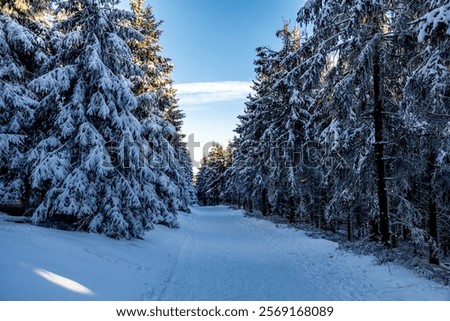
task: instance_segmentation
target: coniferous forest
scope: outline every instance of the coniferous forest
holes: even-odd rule
[[[117,1],[26,1],[1,1],[0,30],[0,116],[0,204],[3,210],[19,212],[31,216],[32,222],[40,225],[101,233],[114,238],[139,238],[155,224],[177,227],[176,210],[187,211],[195,199],[190,162],[181,131],[184,116],[178,107],[171,78],[172,66],[169,59],[163,57],[158,43],[161,32],[150,7],[144,7],[144,0],[131,1],[132,12],[116,9]]]
[[[227,151],[216,145],[204,160],[197,179],[198,200],[203,205],[230,204],[267,217],[280,217],[297,226],[312,226],[333,233],[344,234],[348,241],[366,240],[380,243],[390,248],[406,245],[429,258],[430,263],[439,263],[439,259],[450,253],[450,4],[444,0],[418,1],[374,1],[310,0],[297,12],[298,27],[290,28],[287,22],[276,34],[282,45],[280,50],[263,47],[257,48],[253,92],[248,98],[244,115],[240,116],[235,137]]]
[[[117,9],[115,0],[81,0],[69,1],[1,0],[0,21],[0,210],[28,215],[34,224],[103,234],[115,238],[140,238],[157,223],[177,228],[177,211],[187,211],[197,200],[202,205],[233,205],[268,218],[281,217],[295,226],[312,226],[331,233],[344,234],[349,242],[367,241],[393,248],[406,245],[425,255],[435,264],[450,253],[450,7],[447,0],[410,1],[398,0],[339,0],[307,1],[299,11],[293,29],[286,21],[276,33],[282,48],[257,47],[253,88],[235,131],[237,135],[226,149],[216,144],[204,159],[193,188],[191,163],[181,130],[184,114],[179,108],[172,78],[173,67],[169,59],[162,55],[160,23],[142,0],[132,0],[130,11]]]

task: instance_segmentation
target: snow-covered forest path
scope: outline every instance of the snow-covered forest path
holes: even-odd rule
[[[123,241],[112,240],[101,235],[53,230],[29,225],[10,222],[10,217],[0,214],[0,300],[7,300],[290,300],[450,300],[449,288],[418,277],[412,272],[404,268],[392,265],[376,266],[373,257],[355,255],[339,250],[336,243],[307,237],[304,232],[262,220],[245,217],[242,211],[219,207],[194,207],[191,214],[179,213],[180,229],[169,229],[161,225],[147,234],[144,240]]]
[[[285,227],[276,228],[273,223],[244,217],[241,211],[234,211],[224,207],[195,207],[192,216],[186,218],[182,225],[185,236],[177,261],[170,273],[163,289],[154,299],[171,300],[347,300],[405,300],[450,299],[449,291],[428,281],[418,279],[410,271],[394,266],[375,266],[371,257],[359,257],[337,250],[337,243],[309,238],[303,232]]]

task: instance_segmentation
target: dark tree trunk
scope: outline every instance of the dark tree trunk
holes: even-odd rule
[[[262,189],[261,198],[261,211],[263,216],[267,216],[269,215],[268,206],[268,192],[266,188]]]
[[[373,73],[374,107],[375,146],[376,177],[377,185],[377,190],[379,206],[379,230],[381,238],[381,242],[387,246],[391,245],[390,244],[389,218],[388,209],[388,202],[385,179],[384,145],[383,136],[383,102],[381,88],[381,73],[379,53],[379,46],[375,46],[373,60]]]
[[[295,224],[297,220],[296,219],[296,203],[294,197],[291,196],[289,199],[289,223],[291,224]]]
[[[439,264],[439,259],[436,251],[436,247],[438,243],[437,213],[437,207],[434,198],[433,188],[432,181],[435,169],[435,164],[436,158],[433,150],[429,155],[427,164],[428,178],[428,198],[429,196],[428,205],[428,216],[429,220],[428,225],[429,225],[430,245],[429,244],[430,250],[429,262],[432,264]]]
[[[353,232],[353,238],[357,237],[355,238],[361,239],[364,235],[365,237],[365,230],[363,222],[361,215],[362,211],[362,208],[358,207],[355,213],[355,223],[356,227],[354,228],[355,232]],[[355,234],[356,231],[356,235]]]
[[[347,219],[347,237],[348,241],[353,241],[353,234],[352,221],[351,216],[352,215],[348,214]]]

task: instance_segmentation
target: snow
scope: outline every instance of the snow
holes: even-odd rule
[[[418,36],[418,41],[423,42],[426,37],[433,31],[437,29],[442,25],[447,27],[446,32],[447,35],[450,35],[450,4],[446,4],[433,10],[425,15],[419,19],[420,22]]]
[[[450,300],[450,288],[419,277],[405,268],[393,265],[376,265],[372,256],[358,256],[339,250],[336,243],[307,237],[304,232],[283,226],[277,226],[270,222],[245,217],[241,211],[220,207],[192,207],[192,214],[179,213],[180,229],[169,229],[163,226],[158,226],[146,234],[143,240],[113,240],[102,235],[54,230],[10,221],[11,217],[0,215],[0,300],[347,300]]]

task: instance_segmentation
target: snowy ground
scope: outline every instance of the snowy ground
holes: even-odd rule
[[[180,214],[181,229],[173,230],[160,226],[147,234],[145,240],[117,241],[99,235],[51,230],[24,224],[7,222],[8,216],[0,215],[0,300],[286,300],[450,300],[450,289],[425,279],[421,279],[405,268],[391,265],[382,266],[374,265],[374,257],[360,257],[339,250],[334,242],[309,238],[303,232],[284,227],[278,228],[270,222],[244,217],[243,213],[222,207],[195,207],[190,215]]]

